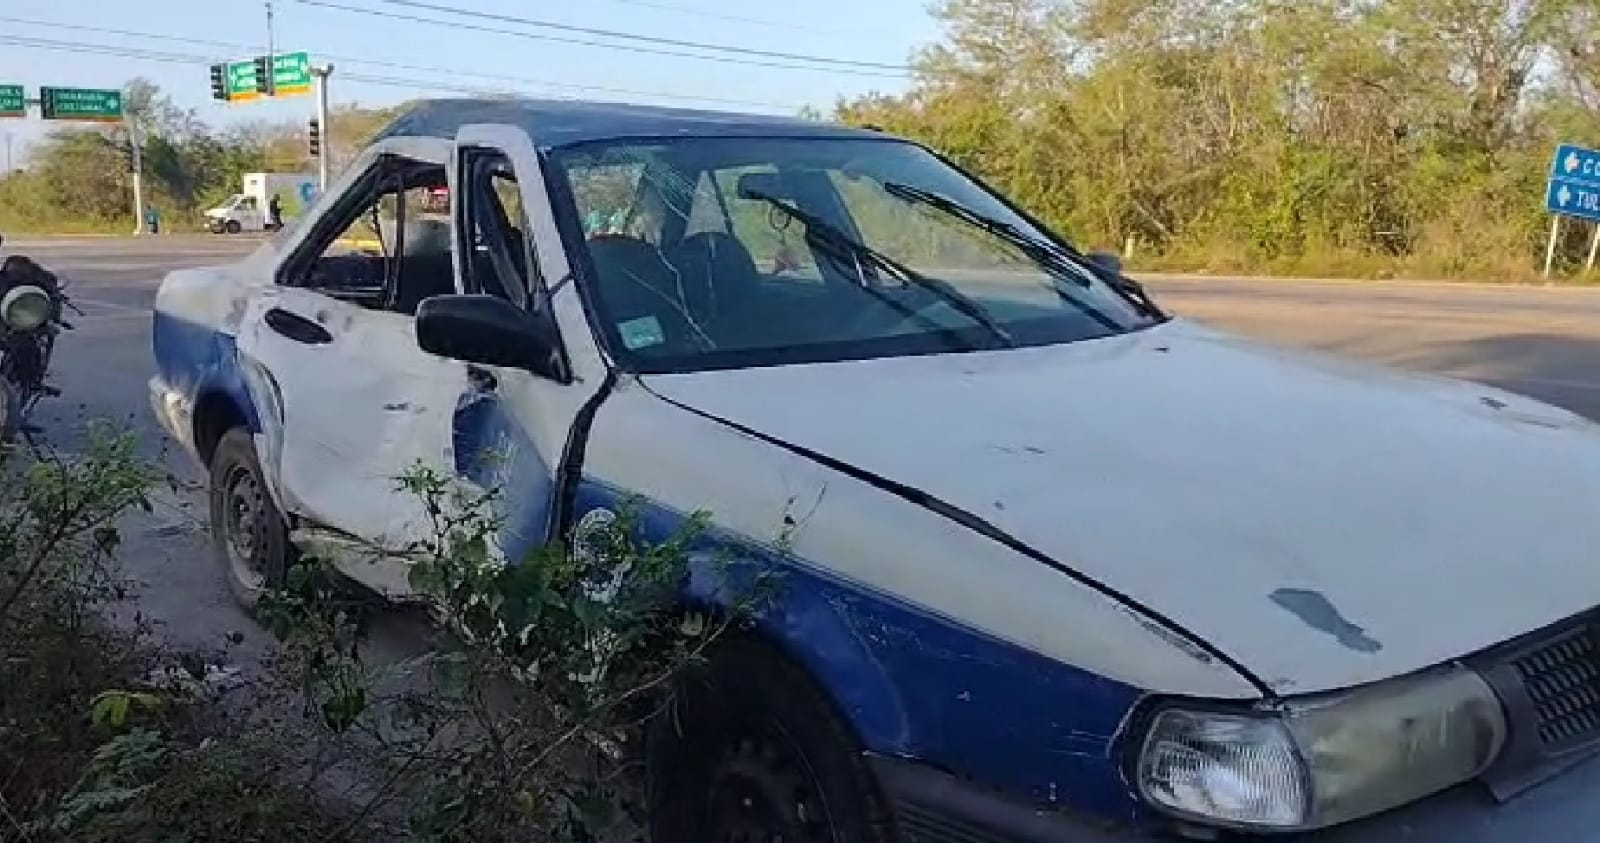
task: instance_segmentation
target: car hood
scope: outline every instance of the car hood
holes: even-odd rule
[[[1600,605],[1600,427],[1562,410],[1487,387],[1400,372],[1256,343],[1178,320],[1134,334],[1051,347],[646,377],[645,384],[660,396],[927,493],[983,519],[1036,549],[1160,612],[1230,655],[1280,693],[1330,690],[1375,681],[1459,657]]]

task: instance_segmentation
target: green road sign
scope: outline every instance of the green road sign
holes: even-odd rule
[[[273,67],[274,96],[286,96],[302,94],[310,92],[312,85],[309,56],[305,51],[273,55]],[[225,79],[229,102],[241,102],[254,100],[264,96],[258,75],[256,59],[228,63]]]
[[[122,92],[118,90],[40,87],[41,116],[45,119],[83,121],[113,122],[122,120],[123,110]]]
[[[27,107],[24,87],[20,85],[0,84],[0,117],[25,117]]]
[[[303,94],[310,92],[312,85],[309,56],[306,52],[296,52],[273,56],[274,95],[279,96]]]
[[[232,62],[227,65],[226,81],[229,102],[247,101],[257,99],[260,95],[257,82],[255,65],[253,61]]]

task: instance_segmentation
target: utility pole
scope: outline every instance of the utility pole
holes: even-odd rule
[[[274,57],[274,13],[272,0],[264,0],[266,19],[266,70],[268,78],[257,80],[257,89],[263,92],[270,91],[275,64]],[[262,149],[263,155],[262,169],[271,173],[271,140],[263,143]]]
[[[0,177],[5,177],[9,176],[14,172],[12,152],[13,135],[9,132],[4,133],[6,152],[4,173],[0,173]]]
[[[145,229],[145,206],[142,181],[142,154],[137,131],[137,121],[133,112],[124,115],[124,122],[128,133],[130,148],[130,162],[134,200],[135,236],[142,235]]]
[[[316,120],[321,134],[317,158],[319,195],[327,192],[329,179],[329,157],[331,150],[331,128],[328,118],[328,83],[334,69],[332,63],[311,67],[316,89]]]

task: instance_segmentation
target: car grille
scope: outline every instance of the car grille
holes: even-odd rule
[[[1584,623],[1568,630],[1538,648],[1515,659],[1513,663],[1535,712],[1538,739],[1547,752],[1557,752],[1592,741],[1600,734],[1600,644],[1591,625]]]

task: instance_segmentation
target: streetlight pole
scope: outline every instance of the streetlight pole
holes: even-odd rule
[[[329,157],[331,150],[331,128],[328,118],[328,81],[333,72],[334,66],[330,63],[310,68],[315,82],[316,92],[316,118],[321,134],[320,144],[317,157],[319,194],[325,193],[328,187],[329,177]]]

